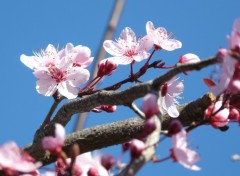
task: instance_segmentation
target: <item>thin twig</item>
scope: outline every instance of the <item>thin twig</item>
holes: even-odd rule
[[[102,45],[103,42],[108,39],[111,39],[112,37],[121,15],[124,4],[124,0],[116,0],[115,3],[114,7],[111,14],[112,14],[109,21],[108,25],[105,31],[105,34],[103,38],[100,43],[101,43],[98,52],[96,56],[93,64],[93,68],[91,73],[90,80],[97,76],[97,63],[103,59],[105,58],[106,52],[103,48]],[[74,129],[74,131],[78,131],[82,129],[85,123],[87,116],[88,113],[80,113]]]

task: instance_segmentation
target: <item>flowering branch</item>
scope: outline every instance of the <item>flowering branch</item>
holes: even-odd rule
[[[65,143],[63,149],[69,157],[71,150],[72,144],[77,143],[80,147],[82,153],[106,147],[113,145],[120,144],[128,141],[133,138],[137,138],[138,136],[142,134],[144,127],[144,122],[145,121],[138,117],[136,118],[131,118],[127,120],[120,121],[103,125],[85,129],[71,134],[66,137]],[[188,126],[194,124],[203,120],[204,112],[209,105],[213,103],[214,99],[213,94],[207,94],[202,97],[190,103],[185,104],[178,107],[180,114],[178,118],[184,126]],[[54,156],[46,154],[45,150],[43,150],[40,144],[33,144],[25,147],[25,150],[29,152],[32,156],[38,160],[43,162],[43,166],[49,164],[55,161],[56,158]],[[171,117],[166,114],[161,118],[163,119],[162,126],[162,130],[167,130],[169,122]],[[54,128],[51,129],[54,131]]]

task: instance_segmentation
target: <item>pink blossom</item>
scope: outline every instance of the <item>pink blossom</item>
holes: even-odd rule
[[[131,28],[127,27],[121,32],[119,39],[115,42],[111,40],[108,40],[104,41],[103,46],[106,51],[114,57],[107,58],[109,59],[107,60],[111,60],[118,64],[126,65],[132,63],[135,61],[139,62],[149,57],[150,54],[147,51],[151,49],[152,45],[152,41],[148,35],[142,38],[137,41],[136,38],[135,34],[132,30]]]
[[[200,168],[194,164],[199,161],[200,158],[198,154],[194,151],[189,148],[188,149],[187,138],[187,134],[185,130],[182,130],[176,134],[172,136],[173,148],[171,151],[172,153],[172,155],[171,155],[174,160],[184,166],[185,168],[196,171],[198,171],[202,168]]]
[[[157,102],[157,96],[153,94],[146,94],[148,95],[144,96],[142,105],[142,109],[144,113],[146,118],[150,118],[154,115],[158,114],[160,112],[160,108],[158,103]]]
[[[229,108],[225,108],[225,107],[222,108],[222,105],[223,102],[221,101],[217,101],[215,104],[208,107],[205,112],[205,118],[211,118],[210,122],[213,127],[216,128],[222,127],[227,125],[229,121],[228,116],[229,118],[230,112]],[[220,109],[221,107],[222,109],[220,111]],[[217,112],[218,111],[220,112]]]
[[[180,58],[178,62],[182,64],[194,63],[199,62],[200,62],[200,58],[196,55],[192,53],[187,53],[189,54],[186,54],[180,57]]]
[[[75,165],[78,167],[79,167],[82,169],[82,173],[81,176],[88,176],[88,173],[91,169],[98,173],[99,175],[104,176],[109,176],[108,171],[101,165],[100,158],[96,157],[92,157],[92,154],[90,152],[79,155],[79,156],[76,157]]]
[[[68,44],[66,48],[70,48],[71,49],[64,49],[65,55],[62,50],[61,53],[57,53],[57,50],[52,45],[48,45],[45,51],[41,51],[40,53],[36,53],[35,56],[29,56],[21,55],[20,60],[28,67],[34,70],[34,75],[38,78],[36,88],[39,93],[46,96],[50,96],[54,94],[58,90],[60,94],[70,99],[72,98],[76,98],[78,94],[78,87],[88,81],[90,74],[88,70],[84,69],[89,63],[90,58],[81,60],[78,58],[84,58],[82,53],[77,55],[72,45]],[[71,55],[74,55],[75,59],[71,58]],[[80,64],[82,67],[77,66]]]
[[[36,172],[36,171],[41,165],[41,163],[40,162],[34,163],[34,159],[29,156],[29,155],[25,153],[20,149],[19,148],[16,143],[12,142],[8,142],[1,146],[0,147],[0,168],[5,171],[8,172],[21,172],[25,173]]]
[[[93,57],[91,57],[91,51],[88,47],[80,45],[73,47],[75,46],[71,43],[67,43],[65,49],[64,49],[60,51],[59,52],[60,57],[72,62],[74,66],[78,66],[82,68],[85,68],[91,64],[93,60]]]
[[[165,111],[167,112],[169,116],[174,117],[178,117],[179,115],[179,113],[176,107],[178,104],[178,103],[177,99],[180,98],[179,96],[182,92],[184,88],[184,83],[174,77],[169,81],[164,84],[161,89],[159,101],[158,101],[162,115]]]
[[[163,49],[168,51],[172,51],[174,50],[182,47],[182,43],[179,41],[175,39],[171,39],[171,34],[169,35],[167,34],[167,30],[165,28],[161,27],[155,28],[152,22],[150,21],[146,23],[146,28],[147,34],[151,36],[156,49]]]
[[[64,127],[60,124],[55,124],[55,137],[49,136],[43,138],[42,141],[42,145],[45,150],[49,150],[50,152],[58,155],[61,151],[63,144],[64,146],[65,135],[65,131]]]

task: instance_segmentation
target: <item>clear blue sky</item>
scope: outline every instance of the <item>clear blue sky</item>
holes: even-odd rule
[[[100,42],[114,1],[109,0],[101,1],[79,1],[75,0],[71,1],[56,0],[48,1],[29,1],[25,0],[17,1],[9,0],[0,2],[0,46],[2,66],[0,70],[1,80],[0,94],[1,98],[0,115],[1,120],[0,127],[0,144],[10,140],[15,140],[21,147],[31,142],[35,131],[42,122],[52,103],[52,99],[38,94],[35,89],[36,80],[31,71],[20,62],[19,58],[21,54],[32,55],[32,51],[44,48],[50,43],[61,48],[69,41],[76,45],[85,45],[89,47],[94,55],[101,44]],[[174,33],[175,37],[183,43],[183,48],[172,52],[164,51],[156,54],[154,59],[163,58],[168,64],[175,63],[180,55],[190,52],[197,54],[201,59],[214,55],[219,47],[227,47],[226,34],[230,33],[234,19],[240,16],[240,1],[236,0],[227,1],[223,0],[213,1],[206,0],[196,1],[187,0],[175,1],[161,1],[157,0],[139,1],[128,0],[125,4],[124,10],[115,34],[117,39],[122,29],[127,26],[131,27],[137,35],[145,35],[145,23],[150,20],[157,26],[161,26]],[[240,153],[240,140],[238,136],[240,128],[234,123],[228,132],[224,133],[213,129],[209,126],[200,128],[192,133],[189,140],[192,148],[196,149],[202,158],[198,164],[203,170],[199,172],[192,172],[169,160],[163,163],[155,164],[148,164],[138,175],[149,175],[153,176],[166,175],[170,176],[181,175],[197,176],[216,175],[220,176],[231,175],[239,175],[240,169],[240,162],[232,162],[229,157],[235,153]],[[188,77],[181,75],[181,79],[184,79],[185,87],[182,103],[195,99],[209,90],[202,84],[202,78],[209,76],[213,68],[209,68],[199,73],[191,73]],[[124,107],[119,107],[115,114],[91,114],[87,122],[87,126],[91,126],[133,117],[134,113]],[[117,72],[110,78],[106,78],[104,85],[110,85],[113,81],[127,76],[129,72],[129,67],[120,66]],[[167,156],[170,145],[170,139],[159,146],[158,153],[161,157]],[[156,71],[143,76],[142,80],[148,80],[164,72]],[[120,147],[108,147],[105,151],[118,153]],[[68,133],[72,130],[76,118],[74,116],[67,128]]]

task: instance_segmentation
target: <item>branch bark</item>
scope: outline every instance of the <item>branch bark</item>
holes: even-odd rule
[[[130,119],[117,122],[94,127],[82,130],[71,134],[66,137],[65,144],[63,149],[69,157],[70,153],[72,144],[77,143],[81,149],[81,153],[83,153],[106,147],[123,143],[128,141],[141,135],[143,130],[144,124],[144,120],[138,117],[130,118]],[[207,107],[214,101],[214,97],[211,93],[206,93],[203,97],[196,100],[192,102],[179,106],[178,109],[181,115],[177,118],[183,123],[184,126],[188,126],[195,123],[200,122],[203,118],[204,112]],[[37,148],[34,143],[26,147],[23,149],[27,151],[37,160],[43,162],[43,166],[49,164],[55,161],[56,158],[52,155],[47,154],[42,148],[39,143]],[[163,119],[162,126],[162,130],[168,130],[168,124],[171,118],[167,114],[162,117]]]

